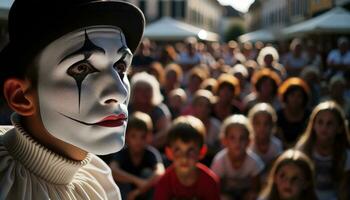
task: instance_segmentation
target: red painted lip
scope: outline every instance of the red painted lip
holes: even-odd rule
[[[113,115],[106,117],[99,122],[95,124],[97,125],[107,127],[117,127],[123,125],[124,123],[127,119],[126,115],[124,114],[121,114],[117,115]]]

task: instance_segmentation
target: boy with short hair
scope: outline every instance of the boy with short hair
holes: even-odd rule
[[[248,120],[244,115],[236,114],[225,119],[222,125],[220,135],[223,144],[225,148],[216,154],[212,163],[211,168],[220,178],[222,187],[221,190],[221,195],[222,199],[238,199],[247,200],[256,199],[258,193],[260,188],[260,174],[264,168],[263,161],[254,153],[248,150],[248,148],[250,141],[251,126]]]
[[[152,125],[152,121],[149,115],[145,113],[137,111],[130,116],[126,133],[126,147],[119,152],[115,154],[114,158],[110,164],[112,171],[113,177],[120,187],[123,199],[135,199],[136,197],[139,199],[151,199],[151,193],[150,189],[164,172],[165,171],[161,156],[158,150],[149,145],[150,140],[146,139],[151,135],[153,130]]]
[[[0,88],[9,107],[15,112],[10,119],[14,127],[0,127],[0,199],[85,199],[120,199],[120,192],[112,177],[110,168],[94,154],[104,155],[119,151],[123,146],[128,114],[127,107],[130,94],[130,87],[126,72],[132,60],[132,54],[136,49],[141,39],[145,23],[143,13],[131,4],[121,1],[111,0],[15,0],[10,10],[8,19],[9,35],[9,42],[0,54]]]
[[[174,199],[190,199],[213,200],[219,200],[220,198],[219,182],[217,177],[209,168],[198,162],[201,159],[205,156],[207,149],[205,143],[205,127],[199,119],[192,116],[181,116],[174,120],[173,124],[168,132],[167,139],[168,144],[165,150],[168,158],[174,162],[166,171],[159,181],[156,186],[154,200]]]

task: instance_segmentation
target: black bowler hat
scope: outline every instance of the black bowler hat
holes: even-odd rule
[[[9,11],[9,31],[10,45],[20,46],[27,45],[42,48],[54,40],[72,31],[85,27],[96,25],[110,25],[120,27],[126,38],[126,42],[131,51],[134,52],[139,44],[143,34],[145,24],[145,20],[143,14],[138,8],[131,4],[123,1],[113,0],[16,0]]]
[[[27,70],[31,70],[27,66],[31,64],[38,53],[49,44],[55,40],[68,33],[86,27],[99,25],[114,26],[119,27],[125,35],[127,45],[132,52],[135,52],[142,38],[145,25],[145,19],[143,13],[135,6],[129,3],[117,0],[15,0],[10,10],[8,20],[9,38],[9,42],[0,53],[0,89],[1,91],[3,82],[6,78],[14,76],[23,78]]]

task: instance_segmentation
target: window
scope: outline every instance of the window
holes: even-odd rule
[[[180,18],[185,18],[185,1],[183,0],[172,0],[171,5],[171,15],[173,18],[182,19]]]
[[[158,3],[158,18],[160,18],[164,16],[164,4],[163,0],[159,0]]]

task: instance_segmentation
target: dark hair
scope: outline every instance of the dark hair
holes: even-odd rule
[[[145,113],[137,111],[130,116],[128,120],[128,124],[127,128],[130,129],[136,129],[141,130],[147,133],[148,132],[152,132],[153,127],[152,122],[152,121],[149,115]]]
[[[232,89],[234,96],[239,96],[240,92],[240,88],[239,81],[236,77],[230,74],[221,74],[218,79],[217,84],[217,88],[215,92],[217,94],[219,90],[225,87],[233,88]]]
[[[178,139],[186,143],[190,142],[194,142],[199,145],[200,149],[203,146],[205,139],[206,130],[204,125],[201,120],[193,116],[188,115],[190,116],[181,116],[175,119],[172,124],[168,132],[167,137],[167,143],[169,146],[173,144]]]
[[[306,106],[307,106],[309,100],[310,94],[311,96],[309,87],[307,84],[303,79],[295,77],[293,77],[284,81],[280,86],[278,90],[278,92],[282,101],[285,102],[286,102],[287,96],[294,92],[298,90],[302,91],[303,95],[303,105]]]
[[[5,81],[10,78],[14,78],[23,79],[28,78],[31,82],[32,86],[36,86],[37,84],[37,76],[38,71],[35,64],[34,63],[36,57],[34,57],[29,53],[25,54],[22,52],[15,57],[14,58],[13,51],[16,51],[9,45],[4,48],[0,54],[0,59],[1,63],[0,70],[1,70],[0,77],[0,87],[1,91],[0,94],[0,98],[3,98],[3,89]]]
[[[267,68],[264,68],[254,73],[251,81],[256,91],[260,91],[262,83],[267,80],[271,80],[273,84],[274,90],[274,94],[277,94],[277,91],[279,86],[281,82],[281,79],[279,75],[275,72]]]

